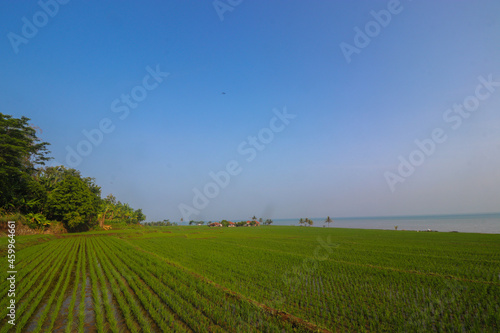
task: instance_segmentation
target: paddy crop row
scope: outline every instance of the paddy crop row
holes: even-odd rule
[[[246,230],[231,229],[218,232],[201,229],[168,234],[148,235],[129,238],[130,243],[193,270],[228,288],[267,305],[276,308],[327,328],[340,328],[354,331],[367,330],[374,331],[476,330],[497,331],[500,326],[500,302],[496,295],[500,294],[500,239],[498,235],[450,234],[383,231],[277,227]]]
[[[308,331],[301,325],[282,318],[252,302],[213,284],[202,277],[194,275],[182,268],[167,263],[156,255],[140,251],[121,239],[110,236],[71,237],[54,241],[21,251],[18,267],[20,283],[17,287],[16,326],[12,327],[6,320],[6,297],[2,298],[2,320],[0,324],[0,332],[16,331],[45,332],[82,332],[88,329],[104,332],[169,332],[215,332]],[[2,290],[6,289],[6,283],[2,281]]]
[[[442,331],[498,331],[500,327],[500,235],[449,234],[286,227],[217,229],[192,227],[149,229],[156,232],[126,232],[118,234],[80,235],[50,240],[18,251],[16,301],[16,327],[7,323],[5,269],[0,286],[0,332],[81,332],[86,331],[113,332],[227,332]]]

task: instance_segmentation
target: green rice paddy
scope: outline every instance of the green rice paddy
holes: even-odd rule
[[[90,234],[74,234],[56,237],[16,237],[17,242],[23,247],[16,253],[16,326],[8,323],[7,251],[1,252],[2,281],[0,287],[0,332],[254,332],[384,332],[475,331],[496,332],[500,331],[500,235],[323,228],[289,227],[217,228],[183,226],[150,228]],[[6,238],[0,238],[0,248],[6,249]]]

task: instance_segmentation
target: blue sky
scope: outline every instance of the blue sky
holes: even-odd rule
[[[269,218],[372,216],[496,212],[500,211],[500,45],[500,3],[496,1],[235,1],[43,1],[4,1],[0,3],[0,112],[31,118],[42,139],[51,143],[50,149],[56,163],[80,169],[83,175],[95,177],[105,196],[110,193],[135,208],[142,208],[149,220],[178,219],[246,219],[254,215]],[[232,170],[216,182],[210,175],[228,169]],[[81,157],[67,160],[71,149]],[[87,139],[83,131],[95,135]]]

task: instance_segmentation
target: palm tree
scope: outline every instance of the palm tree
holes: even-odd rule
[[[299,224],[301,227],[304,222],[303,218],[300,218],[299,223]]]
[[[109,194],[106,198],[102,200],[102,206],[101,211],[98,218],[100,227],[103,228],[106,220],[112,220],[116,211],[116,198],[112,195],[114,194]]]
[[[307,221],[310,227],[311,226],[313,225],[313,220],[312,219],[308,219],[308,221]]]
[[[328,216],[326,220],[325,221],[328,225],[334,221]]]

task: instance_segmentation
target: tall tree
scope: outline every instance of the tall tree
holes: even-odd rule
[[[25,117],[17,118],[13,118],[12,116],[0,113],[0,208],[12,211],[19,210],[17,211],[31,212],[37,201],[44,200],[39,196],[42,194],[41,187],[32,180],[37,166],[42,165],[50,159],[46,156],[49,152],[47,148],[49,144],[40,140],[36,135],[36,130],[29,125],[29,118]]]
[[[101,210],[99,214],[99,224],[101,228],[103,228],[106,221],[107,220],[111,220],[114,218],[116,206],[116,198],[113,194],[109,194],[106,198],[102,200],[101,205]]]
[[[59,182],[54,190],[48,194],[46,207],[48,218],[50,219],[62,221],[69,230],[84,230],[89,228],[96,220],[99,210],[100,196],[96,195],[84,180],[75,176],[67,175]]]
[[[143,214],[142,209],[138,209],[134,211],[136,222],[136,223],[140,223],[146,219],[146,216]]]
[[[325,223],[329,224],[328,225],[334,221],[328,216],[326,220],[325,219]]]

